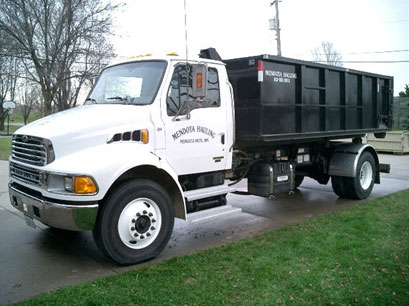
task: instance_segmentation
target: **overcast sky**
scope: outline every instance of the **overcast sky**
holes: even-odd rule
[[[282,56],[312,61],[312,50],[320,45],[322,41],[332,42],[335,49],[341,53],[345,62],[344,67],[395,76],[395,95],[404,88],[405,83],[409,83],[409,0],[403,0],[283,0],[279,4],[282,52]],[[195,57],[202,48],[215,47],[224,59],[264,54],[277,54],[275,32],[269,29],[269,19],[274,18],[274,10],[269,4],[273,1],[259,0],[186,0],[187,5],[188,53],[189,57]],[[152,53],[159,56],[171,52],[177,52],[181,55],[185,56],[185,33],[184,0],[132,0],[124,1],[114,0],[118,2],[125,2],[126,6],[114,14],[115,36],[112,40],[118,55],[124,58],[141,54]],[[392,63],[349,63],[353,61],[407,61]]]

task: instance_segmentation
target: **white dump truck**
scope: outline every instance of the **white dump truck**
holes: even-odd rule
[[[379,173],[388,170],[386,165],[380,164],[374,148],[361,142],[361,137],[370,132],[381,138],[391,128],[393,78],[341,68],[268,55],[264,55],[221,61],[214,49],[201,50],[200,58],[188,60],[171,55],[160,58],[144,57],[109,66],[101,74],[84,105],[43,118],[18,129],[12,137],[9,192],[12,205],[25,214],[28,225],[35,226],[34,219],[54,228],[78,231],[92,230],[97,246],[104,254],[120,264],[133,264],[156,257],[167,244],[172,232],[175,217],[186,220],[191,212],[212,208],[226,204],[226,193],[235,192],[234,183],[246,177],[249,194],[266,197],[293,192],[307,175],[325,185],[331,180],[335,193],[343,198],[364,199],[371,193],[374,183],[380,183]]]

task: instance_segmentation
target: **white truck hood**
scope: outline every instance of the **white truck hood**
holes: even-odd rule
[[[141,129],[150,128],[152,125],[150,106],[120,105],[87,105],[54,114],[41,119],[27,125],[17,130],[14,134],[29,135],[49,139],[53,145],[56,157],[57,158],[94,146],[106,144],[107,139],[117,133],[121,133]]]

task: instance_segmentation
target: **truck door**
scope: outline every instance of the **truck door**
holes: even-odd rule
[[[162,112],[165,126],[166,144],[166,157],[169,163],[179,175],[206,172],[216,171],[225,169],[226,163],[226,153],[228,149],[226,143],[227,126],[225,101],[221,101],[219,74],[216,67],[207,67],[207,80],[202,80],[207,82],[206,87],[206,97],[201,101],[194,99],[192,95],[192,67],[184,63],[175,66],[166,95],[166,110]]]

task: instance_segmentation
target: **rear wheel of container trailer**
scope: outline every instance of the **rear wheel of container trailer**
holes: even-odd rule
[[[331,177],[332,185],[333,189],[336,194],[341,197],[355,199],[364,199],[368,197],[372,191],[374,184],[376,171],[375,162],[374,158],[372,154],[368,152],[363,152],[358,161],[355,177]]]
[[[331,181],[333,190],[337,196],[338,195],[340,197],[347,197],[346,193],[344,191],[344,177],[334,176],[332,178],[331,176]]]
[[[172,203],[166,191],[160,186],[153,182],[146,180],[133,180],[123,184],[112,193],[104,203],[98,214],[97,221],[94,228],[93,233],[95,241],[98,247],[104,254],[120,264],[126,265],[133,264],[148,260],[155,257],[164,249],[170,238],[173,229],[174,221],[174,211]]]

